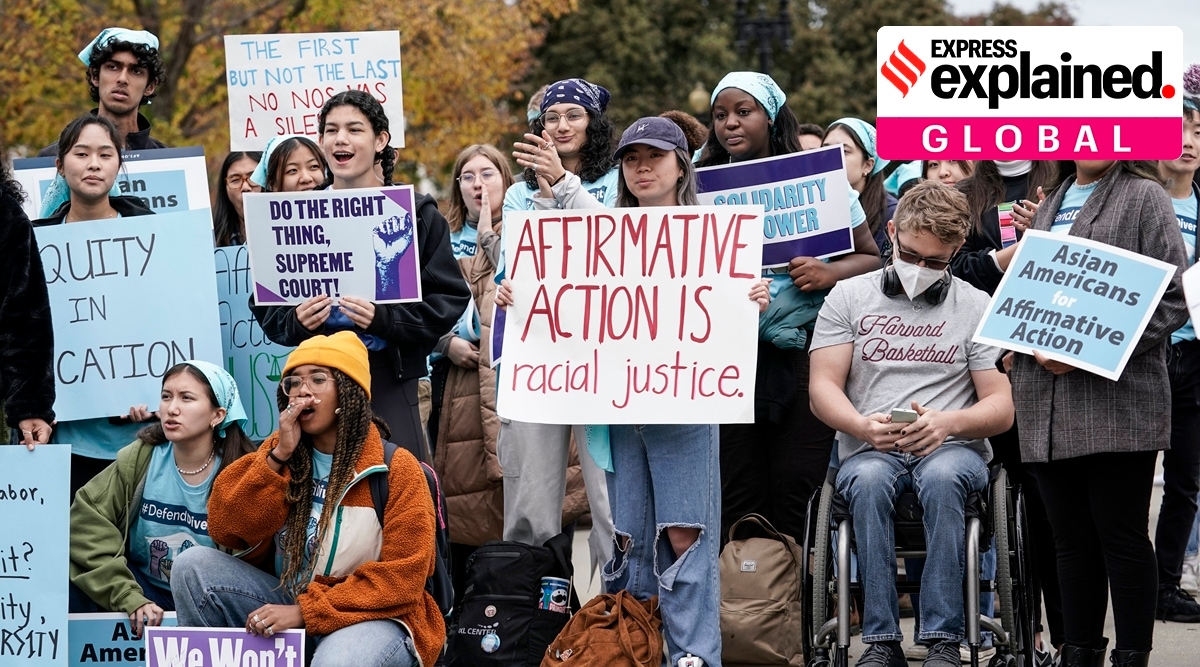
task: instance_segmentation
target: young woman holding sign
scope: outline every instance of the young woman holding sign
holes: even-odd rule
[[[643,601],[658,595],[671,664],[721,665],[720,597],[717,566],[720,537],[720,502],[719,427],[714,424],[585,426],[588,456],[605,465],[615,528],[613,555],[601,572],[608,593],[627,590]],[[622,170],[617,189],[619,207],[697,205],[696,178],[684,132],[674,121],[659,116],[639,119],[625,131],[614,157]],[[762,313],[770,299],[768,281],[762,279],[753,286],[748,296]],[[506,280],[497,296],[497,304],[511,305],[511,291]]]
[[[771,280],[772,303],[761,317],[755,397],[756,423],[721,426],[722,536],[726,536],[731,525],[750,512],[763,515],[779,530],[802,542],[809,498],[825,479],[836,433],[814,417],[809,406],[807,341],[826,292],[839,280],[879,268],[878,249],[864,223],[866,219],[855,192],[851,189],[851,218],[855,251],[827,262],[810,257],[794,257],[786,269],[763,271]],[[786,96],[770,76],[754,72],[732,72],[715,87],[711,99],[711,132],[698,166],[713,166],[799,152],[796,118],[785,104]]]
[[[826,130],[823,146],[842,146],[848,181],[852,189],[858,193],[862,207],[866,213],[868,227],[884,257],[890,254],[890,243],[886,224],[893,216],[898,200],[885,190],[883,171],[890,161],[878,157],[876,146],[876,130],[874,126],[858,118],[846,117],[835,121]]]
[[[426,359],[442,335],[450,330],[469,302],[470,294],[450,249],[447,224],[431,196],[416,194],[414,204],[416,219],[415,232],[420,254],[422,302],[378,306],[363,296],[343,295],[336,304],[331,296],[315,296],[296,307],[256,307],[252,309],[267,336],[278,344],[292,346],[314,336],[347,329],[357,334],[369,351],[374,411],[388,422],[399,444],[413,452],[419,459],[429,461],[428,446],[418,409],[418,379],[426,374]],[[369,188],[391,185],[396,152],[389,144],[390,138],[389,122],[381,104],[364,91],[346,91],[329,98],[318,116],[322,148],[332,176],[331,189]]]
[[[277,395],[280,412],[279,427],[256,452],[229,466],[213,483],[208,532],[219,544],[250,550],[243,561],[214,549],[190,549],[175,563],[173,581],[180,626],[241,627],[264,638],[287,629],[305,628],[316,648],[311,667],[353,664],[393,667],[433,665],[446,636],[442,613],[424,586],[435,567],[435,515],[426,478],[414,456],[401,448],[385,463],[386,424],[371,411],[372,381],[367,349],[353,332],[308,337],[288,356]],[[387,474],[388,494],[380,522],[369,483],[371,474]]]
[[[61,133],[57,146],[56,169],[68,189],[67,200],[55,209],[51,216],[32,222],[35,227],[154,214],[139,198],[130,196],[114,196],[110,194],[122,165],[120,133],[112,122],[103,117],[84,114],[67,125]],[[114,460],[119,450],[135,438],[141,423],[155,417],[144,405],[132,406],[128,415],[91,419],[60,421],[55,424],[51,442],[72,444],[70,493],[72,498],[79,489]]]
[[[1151,317],[1118,381],[1113,381],[1038,354],[1015,354],[1009,371],[1018,424],[1022,462],[1032,465],[1055,537],[1066,637],[1061,652],[1063,666],[1089,666],[1101,664],[1109,639],[1102,637],[1110,587],[1117,635],[1111,663],[1119,667],[1145,667],[1151,651],[1157,598],[1156,559],[1148,533],[1149,510],[1157,452],[1169,447],[1171,394],[1166,361],[1171,334],[1188,319],[1178,271]],[[1031,229],[1092,239],[1182,267],[1187,266],[1184,247],[1170,199],[1162,187],[1154,162],[1076,161],[1076,172],[1048,196],[1033,217]]]
[[[162,421],[142,429],[137,440],[120,450],[116,461],[78,491],[71,507],[70,580],[70,612],[119,611],[129,615],[135,636],[140,636],[145,625],[160,626],[164,612],[176,609],[170,587],[174,563],[180,554],[196,546],[217,546],[206,529],[207,504],[212,483],[217,473],[254,448],[241,429],[247,419],[233,378],[221,368],[207,362],[193,360],[176,365],[165,373],[159,408]]]

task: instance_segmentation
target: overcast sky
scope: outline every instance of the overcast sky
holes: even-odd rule
[[[1181,27],[1183,32],[1183,55],[1185,64],[1200,63],[1200,0],[1069,0],[1065,3],[1070,7],[1076,24],[1085,26],[1172,25]],[[994,0],[948,0],[956,15],[970,15],[986,12],[995,4]],[[1039,4],[1039,0],[1007,0],[1008,4],[1018,7],[1025,11],[1033,10]]]

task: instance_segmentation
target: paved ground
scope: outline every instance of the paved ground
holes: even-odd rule
[[[1155,629],[1155,648],[1149,664],[1153,667],[1200,667],[1200,624],[1184,624],[1157,622]],[[587,577],[588,559],[587,531],[578,531],[575,536],[574,549],[575,580],[580,599],[585,602],[598,593],[601,587],[598,572],[591,578]],[[1161,488],[1156,486],[1152,502],[1150,525],[1152,535],[1157,520],[1158,508],[1161,502]],[[1106,628],[1106,636],[1113,638],[1115,634],[1110,606]],[[912,619],[903,619],[902,626],[907,638],[912,638]],[[856,637],[852,649],[852,660],[861,654],[862,648]],[[920,663],[913,662],[914,667]]]

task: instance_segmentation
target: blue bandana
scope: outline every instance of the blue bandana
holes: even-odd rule
[[[297,138],[308,138],[303,135],[292,134],[273,137],[269,140],[264,150],[257,166],[250,178],[252,182],[265,189],[268,187],[268,167],[270,158],[277,146],[288,139]]]
[[[117,41],[144,45],[155,51],[159,50],[159,40],[154,34],[143,30],[133,30],[117,27],[103,29],[78,55],[79,59],[87,66],[91,66],[90,58],[93,48],[98,46],[102,49],[107,46],[110,42]]]
[[[854,133],[866,150],[866,158],[871,158],[875,160],[871,175],[877,174],[889,164],[889,160],[879,158],[877,150],[876,135],[876,128],[865,121],[857,118],[846,117],[837,120],[830,124],[831,129],[836,125],[844,125]]]
[[[773,79],[768,75],[756,72],[741,71],[728,73],[713,90],[710,100],[710,107],[714,104],[719,93],[729,88],[734,88],[745,91],[755,98],[766,111],[770,120],[774,121],[779,111],[786,102],[786,95]]]
[[[916,160],[902,164],[885,180],[884,185],[885,190],[894,196],[898,196],[900,188],[909,181],[914,179],[918,179],[922,177],[921,169],[922,161]]]
[[[601,86],[596,85],[578,77],[555,82],[548,88],[540,106],[540,110],[543,114],[551,106],[562,103],[578,104],[594,114],[603,114],[611,97],[609,91]]]
[[[198,360],[190,360],[183,362],[200,370],[205,376],[217,399],[218,405],[226,410],[226,415],[220,424],[216,427],[215,432],[218,437],[225,437],[227,427],[235,423],[244,430],[248,422],[248,418],[240,399],[237,384],[231,375],[221,367],[206,361]]]

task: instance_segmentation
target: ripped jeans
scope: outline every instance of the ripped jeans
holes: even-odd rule
[[[610,442],[614,471],[607,478],[616,536],[613,557],[602,571],[606,592],[613,593],[624,588],[641,601],[658,594],[671,666],[689,653],[703,659],[707,667],[721,667],[720,594],[718,566],[721,491],[719,457],[719,428],[715,425],[611,425]],[[677,560],[666,531],[669,526],[700,529],[699,538]]]

